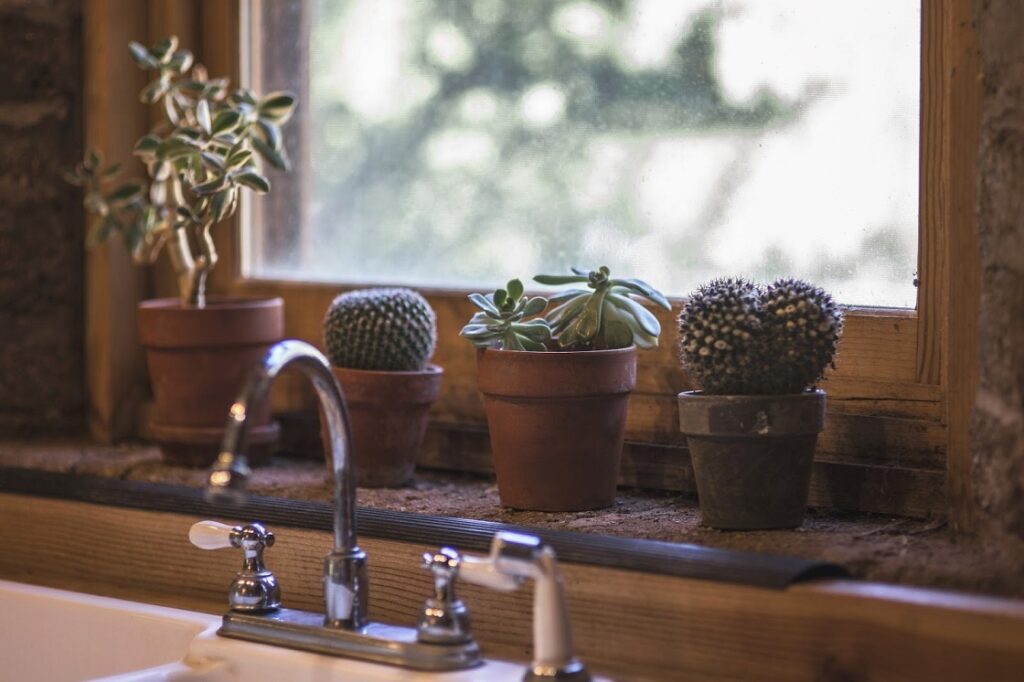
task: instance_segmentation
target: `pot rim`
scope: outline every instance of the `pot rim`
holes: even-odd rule
[[[709,402],[726,400],[730,402],[757,401],[773,400],[777,401],[804,400],[821,396],[827,396],[827,392],[821,388],[811,388],[798,393],[772,394],[707,394],[700,390],[683,391],[676,395],[680,400]]]
[[[428,376],[444,373],[444,367],[432,363],[428,363],[423,370],[367,370],[344,367],[331,363],[332,370],[349,373],[367,376],[387,376],[391,377],[412,376]]]
[[[273,308],[282,307],[284,303],[283,298],[278,296],[264,297],[225,296],[214,295],[207,297],[207,305],[201,308],[181,305],[181,298],[173,297],[147,299],[140,301],[137,305],[139,309],[174,313],[175,312],[198,314],[211,310]]]

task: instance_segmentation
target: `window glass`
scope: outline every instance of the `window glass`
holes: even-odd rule
[[[255,203],[246,238],[246,273],[258,277],[453,287],[490,287],[508,278],[606,264],[615,272],[645,278],[671,294],[684,294],[701,281],[718,275],[743,275],[762,280],[791,275],[812,279],[849,304],[914,307],[917,252],[920,10],[918,1],[873,2],[774,0],[386,0],[318,0],[302,3],[262,3],[252,15],[252,78],[261,88],[299,91],[302,110],[286,133],[294,167],[290,176],[274,176],[274,192]]]

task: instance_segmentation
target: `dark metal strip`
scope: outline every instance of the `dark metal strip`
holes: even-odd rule
[[[780,590],[794,583],[815,579],[848,577],[846,570],[835,564],[810,560],[704,547],[698,545],[585,534],[567,531],[513,526],[508,524],[359,507],[357,514],[358,529],[361,536],[421,544],[428,548],[449,544],[462,550],[486,551],[495,532],[502,530],[515,530],[536,535],[555,549],[560,561],[695,579],[725,582]],[[270,524],[322,531],[332,531],[331,505],[325,503],[251,495],[241,504],[206,500],[203,490],[182,486],[101,478],[14,468],[0,468],[0,491],[115,506],[239,520],[257,520]]]

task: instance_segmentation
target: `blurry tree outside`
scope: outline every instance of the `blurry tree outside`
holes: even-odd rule
[[[512,277],[606,264],[617,274],[643,277],[670,294],[683,294],[708,277],[740,274],[760,279],[801,275],[829,288],[846,304],[914,307],[917,244],[920,4],[915,0],[874,3],[778,0],[309,0],[308,73],[307,127],[309,146],[301,222],[283,227],[298,235],[289,254],[265,248],[249,262],[249,276],[488,289]],[[274,26],[264,26],[260,34],[274,40]]]

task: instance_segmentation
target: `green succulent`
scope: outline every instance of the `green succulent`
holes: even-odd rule
[[[204,306],[206,278],[218,259],[209,228],[235,212],[243,188],[263,194],[270,190],[270,183],[261,170],[258,157],[278,169],[289,169],[280,127],[289,120],[297,101],[294,95],[283,91],[261,97],[244,88],[229,92],[228,79],[209,79],[202,65],[193,65],[193,53],[178,47],[178,38],[171,35],[149,48],[133,41],[129,46],[130,55],[140,68],[154,73],[154,79],[139,93],[142,103],[161,105],[165,120],[137,141],[133,153],[146,165],[147,181],[118,182],[120,164],[104,167],[101,154],[94,150],[66,177],[68,181],[85,189],[85,207],[100,217],[89,237],[90,245],[104,241],[117,231],[137,262],[152,262],[167,245],[185,305]],[[199,251],[193,255],[190,233]]]
[[[468,298],[480,309],[462,329],[460,335],[468,339],[477,347],[524,351],[545,351],[547,342],[551,339],[551,330],[545,318],[525,319],[526,317],[539,314],[547,307],[548,301],[543,297],[528,297],[524,295],[524,288],[521,280],[513,279],[507,283],[505,290],[500,288],[491,294],[472,293]]]
[[[436,316],[429,304],[419,293],[407,288],[375,288],[348,292],[337,296],[329,307],[324,320],[324,337],[327,353],[334,365],[352,369],[383,371],[423,371],[436,346]]]
[[[601,266],[598,270],[589,272],[572,267],[573,275],[537,275],[533,280],[544,285],[587,284],[588,289],[571,289],[552,296],[550,302],[558,305],[545,315],[560,348],[575,350],[624,348],[635,344],[638,348],[649,349],[657,346],[661,328],[656,317],[632,297],[636,296],[670,311],[671,307],[665,296],[640,279],[611,279],[609,267]]]
[[[681,358],[684,366],[700,387],[708,394],[771,395],[798,393],[817,384],[828,365],[834,366],[834,359],[842,329],[842,313],[830,295],[821,289],[801,280],[781,279],[766,287],[760,287],[740,278],[722,278],[702,285],[689,298],[679,317]]]

